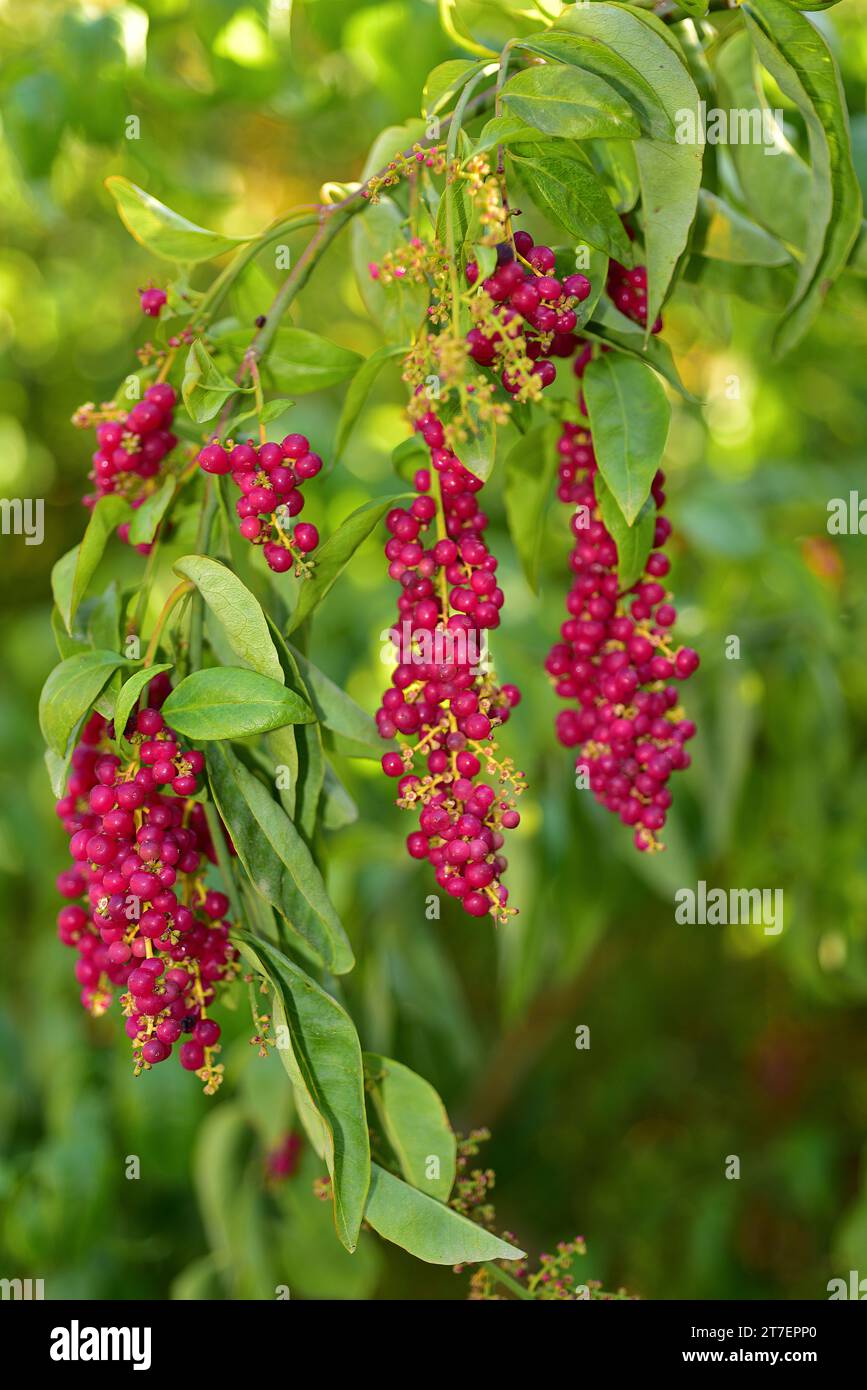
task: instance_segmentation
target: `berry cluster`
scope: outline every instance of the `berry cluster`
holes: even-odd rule
[[[141,708],[131,720],[126,733],[136,752],[127,768],[107,749],[110,727],[98,713],[89,718],[73,756],[68,792],[57,804],[57,813],[69,837],[73,866],[58,876],[58,892],[69,901],[58,913],[58,933],[62,942],[77,949],[76,973],[83,1006],[96,1017],[102,1015],[112,1002],[112,986],[120,990],[128,1037],[132,1040],[136,1074],[167,1059],[178,1041],[180,1065],[200,1076],[209,1095],[219,1086],[223,1068],[213,1061],[222,1029],[207,1013],[219,983],[234,974],[237,953],[229,941],[228,900],[223,893],[206,890],[202,880],[202,858],[214,854],[201,803],[191,802],[204,761],[198,750],[183,750],[155,704]],[[151,684],[151,700],[165,698],[169,686],[157,676]]]
[[[97,449],[92,458],[92,469],[88,476],[95,484],[96,491],[83,497],[83,504],[91,510],[100,497],[113,493],[124,496],[135,509],[141,506],[149,492],[141,483],[157,476],[162,461],[177,446],[178,438],[172,431],[173,415],[178,396],[173,387],[164,381],[149,386],[140,402],[124,415],[119,417],[112,406],[98,412],[91,406],[84,406],[74,417],[76,423],[83,427],[95,426]],[[121,539],[128,542],[129,522],[117,528]],[[149,553],[150,545],[136,547],[144,553]]]
[[[497,246],[497,268],[481,285],[496,306],[489,332],[480,324],[468,331],[467,342],[471,357],[480,365],[497,367],[504,390],[515,396],[523,392],[524,384],[520,373],[503,365],[504,344],[518,333],[523,339],[525,356],[531,361],[530,371],[544,389],[555,380],[556,372],[552,357],[569,358],[577,347],[575,303],[584,301],[591,293],[591,284],[585,275],[573,274],[560,281],[554,274],[557,259],[549,246],[535,244],[529,233],[523,230],[515,233],[514,242],[506,241]],[[471,261],[466,268],[467,281],[476,284],[479,272],[477,264]]]
[[[208,474],[230,475],[242,494],[236,503],[240,534],[253,544],[262,546],[265,560],[272,571],[282,574],[294,566],[297,576],[310,569],[304,558],[319,544],[318,530],[313,524],[301,522],[294,525],[291,536],[287,532],[290,520],[300,514],[306,504],[301,489],[303,483],[315,477],[322,469],[322,458],[311,451],[308,439],[299,433],[287,435],[281,444],[266,442],[257,447],[249,440],[245,443],[210,443],[203,448],[198,457],[199,466]]]
[[[385,546],[389,576],[401,585],[397,622],[389,634],[398,662],[375,719],[382,738],[400,738],[404,750],[385,753],[381,763],[387,776],[398,778],[398,805],[419,811],[419,828],[406,839],[410,856],[433,864],[437,882],[475,918],[491,913],[498,921],[506,920],[508,892],[500,881],[507,864],[501,853],[505,832],[520,824],[513,797],[523,789],[522,774],[514,771],[509,760],[496,760],[494,730],[506,721],[521,695],[515,686],[497,686],[485,661],[484,634],[499,625],[503,594],[496,581],[497,561],[483,540],[488,521],[476,498],[483,484],[444,445],[443,426],[430,411],[416,423],[430,451],[432,469],[419,469],[414,479],[417,496],[408,508],[394,508],[385,519],[391,537]],[[483,767],[501,783],[498,791],[486,781],[477,781]]]
[[[661,548],[671,533],[670,522],[660,514],[665,498],[663,473],[658,470],[651,491],[657,510],[653,543],[643,577],[624,594],[618,589],[617,548],[599,515],[594,488],[597,466],[589,430],[567,422],[559,441],[559,499],[574,509],[570,524],[575,541],[569,561],[574,577],[566,602],[569,616],[561,628],[562,641],[553,646],[545,663],[558,695],[577,704],[560,712],[555,725],[561,744],[579,750],[575,767],[585,771],[597,800],[635,830],[634,843],[642,851],[662,848],[655,834],[662,830],[672,798],[667,783],[673,771],[688,767],[691,760],[683,744],[695,734],[695,725],[683,717],[674,680],[684,680],[699,666],[699,656],[689,647],[671,648],[670,636],[677,615],[661,582],[671,565]]]
[[[647,319],[647,267],[639,266],[629,269],[613,259],[610,260],[606,285],[607,294],[619,311],[641,327],[646,327]],[[651,333],[657,334],[661,331],[663,324],[662,318],[658,315],[651,328]]]

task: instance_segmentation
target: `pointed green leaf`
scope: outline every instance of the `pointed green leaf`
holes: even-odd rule
[[[269,731],[287,724],[301,724],[313,721],[316,717],[308,704],[281,683],[247,668],[213,667],[194,672],[179,683],[170,694],[163,707],[166,720],[176,731],[191,739],[205,741],[239,738]]]
[[[363,408],[375,380],[385,363],[392,358],[405,356],[409,349],[404,346],[393,347],[385,346],[375,351],[360,367],[353,378],[347,391],[336,432],[333,454],[334,463],[339,462],[353,428]]]
[[[319,1141],[332,1180],[335,1224],[340,1240],[350,1252],[356,1248],[370,1182],[369,1142],[364,1098],[362,1056],[355,1025],[340,1004],[276,948],[243,932],[236,935],[243,954],[265,977],[273,989],[279,1053],[290,1077],[302,1117],[312,1124],[314,1142]]]
[[[159,526],[171,504],[175,494],[176,484],[174,477],[167,477],[159,489],[152,493],[142,505],[135,510],[130,526],[129,538],[132,545],[149,544],[153,541]]]
[[[508,108],[522,119],[548,135],[565,138],[586,139],[598,137],[635,138],[639,133],[639,126],[628,102],[604,79],[590,72],[554,62],[525,69],[515,74],[504,86],[502,96]]]
[[[101,560],[108,540],[117,527],[133,515],[129,503],[118,495],[110,494],[99,499],[94,507],[81,542],[55,563],[51,574],[52,591],[58,608],[68,631],[71,632],[73,619]]]
[[[47,677],[40,696],[39,707],[39,722],[45,740],[51,750],[60,758],[65,758],[72,732],[80,721],[91,709],[95,701],[115,670],[130,663],[117,653],[105,650],[79,652],[61,662]]]
[[[321,800],[321,821],[323,829],[331,831],[339,830],[357,821],[359,813],[358,807],[348,791],[338,777],[330,763],[326,761],[324,767],[324,775]]]
[[[617,548],[617,573],[621,591],[629,590],[643,575],[646,562],[652,548],[656,518],[656,507],[651,497],[646,500],[632,525],[628,525],[619,506],[602,478],[599,474],[596,479],[595,494],[602,521]]]
[[[660,311],[677,264],[684,249],[695,213],[702,171],[703,131],[699,122],[699,96],[677,44],[657,16],[619,4],[601,3],[571,7],[558,21],[559,27],[600,41],[647,78],[671,119],[676,122],[686,110],[695,114],[696,143],[674,143],[664,140],[643,138],[634,143],[642,193],[643,227],[648,273],[648,323],[652,323]]]
[[[674,137],[674,125],[652,86],[638,69],[605,44],[585,34],[575,34],[554,28],[518,41],[515,47],[566,63],[602,78],[624,98],[634,111],[643,130],[656,139],[671,141]]]
[[[627,264],[632,262],[631,246],[604,188],[596,175],[575,149],[566,143],[552,142],[548,144],[532,144],[517,146],[510,151],[510,157],[522,182],[542,211],[579,241],[588,243]]]
[[[320,874],[298,830],[261,782],[245,767],[226,744],[210,744],[206,750],[209,779],[216,804],[250,880],[259,894],[279,910],[323,965],[337,975],[350,970],[354,963],[353,953]]]
[[[378,759],[389,744],[380,738],[374,719],[325,674],[292,645],[288,644],[302,678],[318,720],[324,727],[366,750],[358,756],[373,756]]]
[[[749,125],[728,123],[726,151],[733,161],[746,205],[754,218],[787,244],[800,248],[807,244],[807,225],[811,215],[816,220],[819,210],[810,207],[812,177],[809,167],[794,149],[777,123],[759,80],[754,48],[746,31],[739,30],[721,46],[714,65],[721,105],[727,111],[745,112]]]
[[[222,626],[233,652],[253,669],[275,681],[283,682],[283,671],[278,654],[270,635],[266,618],[261,606],[253,594],[227,566],[206,556],[186,554],[174,564],[175,572],[193,582],[214,616]]]
[[[201,340],[197,339],[192,344],[187,355],[182,386],[182,396],[189,415],[198,423],[203,423],[214,417],[226,402],[227,398],[243,390],[217,367]]]
[[[115,200],[120,217],[127,229],[136,240],[157,255],[170,260],[195,262],[212,259],[252,239],[227,236],[200,227],[173,211],[124,177],[113,175],[105,180],[106,186]]]
[[[610,353],[594,359],[586,368],[582,384],[588,410],[594,447],[600,471],[628,524],[633,524],[649,494],[653,478],[660,465],[669,427],[670,405],[664,389],[654,372],[644,364],[627,356]]]
[[[428,1263],[447,1265],[474,1263],[487,1260],[515,1260],[524,1258],[524,1252],[493,1235],[482,1227],[399,1179],[377,1165],[372,1163],[369,1197],[364,1215],[366,1220],[381,1236]]]
[[[393,497],[372,499],[353,512],[316,552],[313,575],[299,582],[298,601],[286,627],[290,635],[322,601],[333,586],[357,550],[370,535],[388,511],[405,498],[405,494]]]
[[[429,73],[424,86],[422,100],[422,113],[426,118],[442,110],[470,79],[484,68],[484,62],[461,59],[452,59],[441,63]]]
[[[560,428],[553,422],[534,429],[517,441],[507,455],[505,467],[505,503],[511,537],[517,551],[527,581],[534,593],[538,593],[540,564],[544,540],[545,518],[553,490],[559,458],[556,446]]]
[[[404,1179],[413,1186],[441,1202],[447,1202],[454,1182],[456,1167],[456,1140],[440,1095],[429,1082],[401,1063],[380,1055],[366,1052],[364,1058],[366,1082],[386,1137],[399,1163]]]
[[[267,353],[262,359],[261,368],[263,379],[274,389],[294,395],[308,394],[337,384],[354,374],[362,364],[363,358],[356,352],[338,345],[317,334],[293,327],[281,327],[275,334]],[[220,346],[242,350],[249,345],[249,334],[232,332],[220,339]]]
[[[777,266],[789,264],[791,259],[784,245],[758,225],[730,206],[720,197],[706,190],[700,190],[698,212],[690,240],[690,252],[726,262],[746,265]]]
[[[172,669],[171,663],[164,663],[141,669],[128,678],[121,688],[116,703],[114,717],[116,736],[119,740],[122,737],[131,712],[143,691],[156,675]]]
[[[794,295],[774,341],[779,356],[798,343],[821,307],[831,285],[844,268],[862,225],[862,197],[852,161],[851,142],[845,96],[837,66],[827,43],[816,27],[784,0],[751,0],[742,7],[760,61],[770,72],[785,95],[797,104],[807,128],[811,152],[812,184],[807,244]]]

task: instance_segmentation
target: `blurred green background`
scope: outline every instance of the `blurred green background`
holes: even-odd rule
[[[492,1127],[480,1161],[496,1169],[498,1220],[534,1254],[580,1232],[589,1244],[580,1273],[649,1298],[824,1298],[827,1280],[867,1266],[867,854],[864,837],[867,802],[867,540],[826,534],[826,503],[862,483],[867,432],[867,308],[862,281],[842,278],[813,332],[782,365],[769,360],[770,319],[747,302],[682,292],[666,316],[666,336],[701,407],[677,402],[667,462],[680,633],[703,657],[686,699],[699,728],[692,770],[678,777],[668,851],[651,862],[632,851],[631,836],[574,789],[571,763],[552,735],[556,704],[541,667],[564,614],[566,519],[552,512],[541,602],[526,587],[504,527],[499,476],[488,489],[508,608],[492,649],[502,678],[520,684],[525,698],[502,740],[530,777],[521,830],[512,837],[509,885],[521,915],[497,933],[444,905],[441,923],[424,917],[432,880],[402,852],[408,827],[375,763],[341,763],[361,817],[329,840],[330,882],[360,964],[342,984],[366,1048],[401,1058],[438,1086],[457,1128]],[[48,1298],[272,1297],[279,1283],[297,1296],[464,1298],[468,1279],[420,1264],[369,1235],[353,1260],[341,1252],[310,1186],[318,1170],[310,1154],[283,1183],[266,1183],[264,1156],[293,1124],[280,1065],[256,1058],[244,998],[228,1033],[226,1090],[213,1102],[176,1066],[133,1079],[117,1014],[95,1023],[80,1010],[70,954],[56,941],[54,876],[65,862],[34,715],[40,685],[56,658],[49,623],[49,568],[81,536],[89,441],[69,424],[77,404],[110,396],[143,336],[135,288],[166,273],[122,228],[102,179],[120,172],[193,219],[229,232],[252,232],[329,181],[356,178],[377,132],[418,113],[424,76],[438,61],[456,55],[427,0],[308,0],[294,4],[169,0],[137,5],[38,3],[0,9],[3,143],[0,153],[0,495],[46,498],[45,544],[1,537],[0,864],[4,987],[0,1023],[0,1276],[45,1278]],[[312,659],[372,710],[382,683],[379,636],[394,607],[379,544],[370,541],[313,624]],[[396,490],[388,455],[405,434],[397,369],[384,372],[341,466],[320,482],[311,517],[328,529],[371,494]],[[785,932],[675,925],[672,892],[703,878],[713,885],[785,889]],[[358,298],[346,248],[338,244],[293,312],[294,321],[367,354],[381,343]],[[836,46],[846,80],[859,173],[867,176],[867,4],[850,0],[818,18]],[[305,398],[291,417],[327,459],[344,388]],[[504,3],[472,6],[476,33],[507,37]],[[133,583],[145,562],[116,545],[112,560]],[[740,1180],[725,1180],[726,1156],[740,1156]],[[590,1050],[575,1049],[578,1025],[590,1026]],[[140,117],[140,139],[125,138],[127,116]],[[140,1157],[141,1178],[127,1178],[127,1155]],[[740,659],[725,658],[729,636],[740,638]]]

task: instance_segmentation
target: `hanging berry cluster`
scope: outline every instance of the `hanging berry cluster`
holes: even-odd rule
[[[500,880],[508,864],[501,852],[505,832],[520,824],[513,800],[525,784],[508,759],[498,760],[494,734],[521,698],[515,686],[497,686],[485,660],[484,634],[499,625],[504,596],[496,581],[497,561],[483,540],[488,519],[477,503],[482,484],[446,446],[442,422],[429,410],[416,423],[430,451],[432,469],[419,469],[415,476],[416,498],[407,509],[394,508],[385,519],[391,537],[385,547],[389,576],[400,584],[398,620],[390,635],[398,662],[375,719],[382,738],[400,738],[402,751],[385,753],[381,763],[387,776],[398,778],[398,805],[419,813],[419,828],[406,839],[409,855],[432,863],[438,884],[473,917],[508,918],[508,891]],[[483,768],[499,785],[479,779]]]
[[[183,749],[157,707],[168,693],[168,682],[158,674],[150,684],[150,703],[129,720],[126,736],[135,753],[126,767],[108,747],[112,729],[98,713],[89,718],[73,756],[67,794],[57,804],[57,813],[69,837],[73,866],[58,877],[58,892],[69,901],[58,913],[58,933],[61,941],[77,950],[76,974],[84,1007],[96,1017],[106,1012],[117,989],[133,1048],[136,1074],[168,1059],[177,1043],[180,1066],[199,1075],[209,1095],[219,1086],[224,1068],[216,1060],[221,1028],[208,1012],[219,986],[234,976],[237,953],[229,941],[228,898],[203,886],[203,857],[214,854],[202,805],[193,801],[204,760],[197,750]]]
[[[322,468],[322,458],[311,451],[308,438],[293,432],[280,443],[263,442],[257,448],[250,439],[243,443],[209,443],[198,454],[199,466],[207,474],[230,475],[242,494],[235,503],[240,534],[251,543],[262,547],[264,559],[272,571],[282,574],[294,566],[296,575],[308,573],[311,567],[305,559],[319,544],[318,530],[312,523],[297,522],[289,533],[290,522],[304,509],[303,484],[316,476]]]
[[[159,382],[150,386],[127,414],[111,402],[99,410],[91,404],[81,407],[73,418],[76,425],[82,428],[95,427],[97,448],[92,457],[92,468],[88,476],[95,485],[95,491],[84,496],[83,504],[91,510],[100,497],[115,493],[123,497],[137,510],[147,498],[152,486],[149,481],[157,476],[162,462],[178,445],[178,438],[172,431],[174,409],[177,402],[177,392],[168,382]],[[129,522],[118,527],[118,535],[127,543],[129,538]],[[150,549],[149,544],[135,547],[145,555]]]
[[[552,357],[569,358],[577,348],[575,303],[583,302],[591,293],[591,281],[581,273],[567,276],[562,281],[555,277],[556,257],[550,246],[536,245],[527,231],[517,231],[512,242],[503,242],[497,248],[497,269],[481,283],[482,294],[470,301],[476,323],[466,338],[470,356],[479,364],[497,369],[504,389],[520,401],[538,398],[539,391],[551,385],[557,376]],[[466,273],[470,286],[478,280],[478,264],[469,262]]]
[[[684,717],[673,680],[684,681],[700,665],[697,653],[689,647],[672,648],[670,634],[677,615],[661,582],[671,567],[661,548],[671,532],[670,521],[660,513],[665,500],[663,472],[657,471],[651,493],[657,510],[653,541],[643,577],[622,594],[617,577],[617,547],[601,519],[593,483],[598,471],[590,431],[580,425],[565,423],[559,442],[559,499],[572,509],[571,525],[574,541],[570,562],[574,577],[566,602],[569,616],[561,628],[562,641],[553,646],[545,663],[559,696],[574,703],[557,715],[556,731],[562,745],[579,749],[575,767],[585,770],[597,800],[635,830],[634,843],[640,851],[661,849],[657,834],[664,827],[673,796],[667,784],[672,773],[691,764],[684,745],[696,732],[695,725]]]

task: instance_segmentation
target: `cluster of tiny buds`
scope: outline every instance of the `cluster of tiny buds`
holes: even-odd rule
[[[221,1082],[223,1067],[215,1062],[221,1028],[207,1013],[218,986],[235,974],[237,954],[229,939],[228,898],[203,884],[203,859],[215,859],[202,804],[193,801],[205,760],[196,749],[183,749],[156,706],[168,692],[168,683],[158,675],[151,683],[150,704],[131,717],[125,739],[134,752],[126,768],[110,749],[111,726],[97,713],[86,724],[73,757],[67,793],[57,803],[57,814],[70,838],[71,868],[58,875],[57,890],[68,901],[58,914],[58,935],[63,943],[77,950],[76,974],[84,1007],[97,1017],[107,1011],[117,988],[133,1048],[136,1074],[170,1058],[176,1043],[181,1067],[196,1072],[211,1095]]]
[[[173,387],[164,381],[148,386],[142,399],[127,413],[119,412],[113,404],[98,412],[92,407],[82,407],[72,418],[78,427],[95,427],[97,448],[92,457],[92,468],[88,476],[97,490],[83,498],[83,504],[91,510],[101,496],[116,493],[126,498],[134,509],[140,507],[146,499],[162,462],[177,446],[178,438],[172,431],[173,415],[178,396]],[[128,542],[129,522],[117,528],[121,539]],[[141,545],[136,548],[147,555],[150,545]]]
[[[576,304],[584,301],[591,293],[591,282],[583,274],[572,274],[561,280],[555,276],[556,258],[550,246],[536,245],[527,231],[517,231],[513,241],[505,241],[497,247],[497,268],[482,283],[482,288],[495,304],[490,323],[477,325],[466,335],[470,356],[480,365],[498,368],[504,389],[519,399],[526,398],[528,385],[524,373],[509,362],[508,342],[520,334],[523,341],[523,354],[530,362],[529,372],[543,390],[556,379],[556,368],[550,358],[569,358],[578,346]],[[470,262],[465,270],[468,283],[473,286],[478,280],[479,270],[476,262]]]
[[[569,560],[574,579],[566,601],[569,616],[561,628],[561,640],[552,647],[545,664],[558,695],[573,703],[556,717],[557,736],[564,746],[579,749],[575,768],[585,771],[597,800],[635,830],[634,843],[641,852],[662,848],[655,835],[664,827],[673,795],[666,784],[674,771],[688,767],[691,760],[683,745],[696,733],[695,725],[682,715],[675,681],[686,680],[700,664],[698,654],[689,647],[671,648],[671,631],[677,615],[662,582],[671,565],[661,548],[672,531],[668,519],[660,514],[665,500],[663,472],[657,471],[651,492],[657,510],[652,548],[642,577],[625,594],[619,588],[617,547],[600,517],[595,491],[597,463],[589,430],[566,422],[559,443],[559,498],[572,509],[571,527],[575,543]]]
[[[381,174],[377,174],[368,179],[361,191],[362,198],[372,203],[378,202],[380,193],[383,189],[396,186],[402,178],[414,178],[420,168],[425,168],[435,174],[444,173],[446,166],[444,147],[434,146],[426,147],[417,142],[409,153],[398,152]]]
[[[198,464],[207,474],[230,475],[243,496],[235,502],[240,534],[252,544],[262,546],[264,557],[272,572],[283,573],[294,567],[296,575],[309,573],[311,567],[305,559],[319,544],[318,530],[312,523],[297,522],[289,533],[290,522],[304,509],[305,500],[300,487],[321,472],[322,458],[310,450],[309,440],[303,435],[293,432],[280,443],[265,442],[256,447],[251,440],[241,443],[209,443],[198,454]]]
[[[432,469],[419,469],[415,476],[416,498],[408,508],[394,508],[385,519],[390,536],[385,548],[389,575],[401,586],[397,622],[390,633],[398,662],[375,719],[382,738],[402,740],[403,752],[387,752],[381,762],[386,775],[398,779],[398,804],[419,811],[419,828],[406,839],[409,855],[432,863],[438,884],[459,901],[470,916],[506,920],[508,892],[500,880],[508,863],[501,853],[505,832],[520,824],[513,797],[524,788],[523,775],[496,756],[495,728],[505,723],[521,695],[515,686],[498,686],[482,666],[484,632],[499,625],[503,594],[496,581],[497,562],[483,539],[489,521],[476,500],[483,485],[444,444],[443,425],[434,413],[428,411],[416,424],[430,450]],[[500,780],[500,790],[478,779],[483,769]]]

